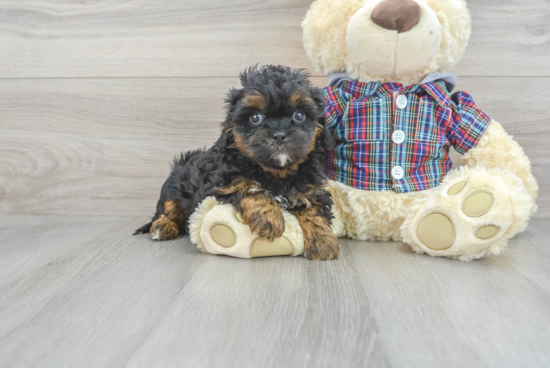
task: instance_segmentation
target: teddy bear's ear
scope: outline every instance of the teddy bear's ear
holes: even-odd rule
[[[346,41],[347,26],[351,18],[364,4],[364,0],[318,0],[313,2],[302,24],[304,47],[311,61],[318,71],[328,74],[345,71],[346,67],[347,48]]]
[[[443,26],[443,36],[441,49],[437,57],[438,70],[442,71],[447,71],[457,64],[464,53],[468,44],[471,32],[471,20],[469,11],[465,0],[425,0],[426,4],[435,12],[439,20]]]

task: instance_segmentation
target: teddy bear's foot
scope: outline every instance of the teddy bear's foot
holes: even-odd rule
[[[468,260],[480,258],[488,252],[498,254],[506,247],[507,240],[525,227],[529,215],[527,209],[531,201],[519,179],[515,175],[498,169],[488,170],[481,168],[462,168],[450,174],[433,195],[421,203],[416,203],[411,212],[411,218],[407,219],[402,227],[403,240],[412,246],[415,251],[427,253],[434,256],[444,256]]]
[[[250,227],[244,223],[239,213],[235,211],[234,207],[228,204],[220,205],[212,196],[203,201],[199,207],[191,217],[189,226],[191,239],[201,251],[213,254],[219,254],[241,258],[252,258],[274,256],[297,256],[303,254],[304,250],[303,232],[296,218],[288,212],[284,211],[285,225],[285,231],[283,235],[272,242],[260,238],[251,232]]]

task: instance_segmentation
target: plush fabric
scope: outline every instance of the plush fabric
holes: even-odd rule
[[[329,150],[327,167],[334,204],[333,232],[338,236],[364,240],[392,240],[406,242],[416,252],[468,261],[489,254],[500,254],[509,239],[526,228],[530,216],[536,211],[537,183],[532,174],[529,160],[521,148],[497,121],[493,121],[478,108],[469,94],[462,92],[449,96],[445,88],[457,82],[448,72],[459,60],[466,48],[470,34],[470,17],[465,0],[412,0],[416,5],[403,0],[406,11],[395,6],[400,0],[316,0],[312,5],[302,25],[305,50],[316,68],[332,76],[326,92],[327,126],[336,141],[334,148]],[[447,152],[451,144],[462,156],[460,167],[451,170]],[[394,108],[398,95],[408,92],[405,112]],[[390,138],[397,129],[405,132],[405,143],[393,143]],[[403,184],[398,171],[390,177],[393,165],[401,165],[405,174]],[[427,101],[433,106],[428,110],[421,101]],[[413,9],[420,7],[421,17]],[[379,90],[387,90],[386,94],[377,94]]]
[[[411,31],[400,34],[377,26],[370,18],[370,12],[383,1],[345,0],[317,0],[311,6],[302,24],[304,45],[307,53],[317,70],[329,74],[346,71],[354,78],[362,82],[396,82],[406,84],[418,83],[427,75],[434,72],[447,71],[457,64],[464,52],[470,36],[470,18],[465,0],[435,0],[417,1],[422,9],[421,27],[412,33]],[[384,47],[388,43],[394,47],[392,53],[384,50],[393,49]],[[429,43],[422,35],[430,34]],[[358,53],[353,57],[350,48]],[[351,23],[352,18],[358,14],[355,22]]]
[[[471,96],[462,92],[450,96],[443,81],[405,87],[397,83],[362,83],[354,81],[345,81],[337,87],[326,87],[325,92],[325,105],[327,116],[327,131],[334,136],[336,143],[327,153],[326,173],[327,177],[358,189],[375,190],[387,190],[403,193],[430,189],[438,186],[443,178],[452,167],[452,163],[448,153],[450,145],[462,154],[474,147],[491,121],[489,117],[476,106]],[[392,178],[391,171],[394,166],[403,167],[404,177],[400,179]],[[392,139],[392,132],[398,130],[404,133],[404,141],[396,145]],[[401,109],[395,105],[396,96],[407,96],[407,106]]]
[[[219,254],[241,258],[252,258],[251,249],[254,242],[258,239],[257,235],[252,234],[249,226],[239,221],[237,217],[235,208],[230,204],[221,204],[213,197],[207,197],[199,206],[190,218],[189,225],[190,240],[196,244],[199,250],[212,254]],[[302,230],[295,216],[284,210],[285,230],[283,236],[292,244],[294,251],[291,256],[298,256],[304,254],[304,242]],[[211,230],[218,225],[223,225],[232,231],[235,237],[234,245],[229,247],[225,247],[217,243],[212,237]]]
[[[410,206],[410,213],[401,228],[403,241],[411,246],[417,253],[427,253],[433,256],[443,255],[466,261],[480,258],[488,253],[499,254],[505,247],[509,239],[519,232],[525,230],[534,200],[527,193],[521,179],[509,171],[497,168],[489,169],[482,166],[469,167],[462,166],[449,173],[442,184],[433,191],[432,195],[424,199],[417,200]],[[441,212],[449,217],[456,227],[456,239],[451,248],[439,252],[428,248],[418,239],[417,232],[418,223],[424,216],[433,211]],[[492,194],[495,202],[487,214],[477,217],[469,216],[464,210],[463,205],[466,198],[477,190],[485,190]],[[495,236],[488,239],[479,239],[476,235],[477,230],[485,226],[495,226],[499,228]],[[464,189],[457,195],[447,195],[448,190],[455,184],[461,182],[466,182]]]
[[[372,11],[371,18],[374,23],[383,28],[390,30],[394,30],[399,33],[408,32],[419,23],[422,15],[422,9],[417,3],[411,0],[389,0],[381,3]]]

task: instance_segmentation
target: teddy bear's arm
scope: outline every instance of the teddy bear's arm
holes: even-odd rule
[[[493,120],[480,139],[476,147],[468,151],[461,159],[461,164],[472,167],[477,165],[481,165],[487,168],[498,168],[510,171],[517,175],[522,181],[529,195],[535,200],[537,196],[538,186],[537,182],[531,172],[531,164],[529,159],[524,152],[522,148],[504,129],[501,124]],[[532,213],[536,212],[537,206],[533,204]]]

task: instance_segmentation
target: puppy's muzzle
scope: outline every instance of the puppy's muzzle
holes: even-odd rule
[[[274,133],[272,135],[273,140],[278,144],[281,145],[286,142],[287,137],[286,133],[281,131]]]

